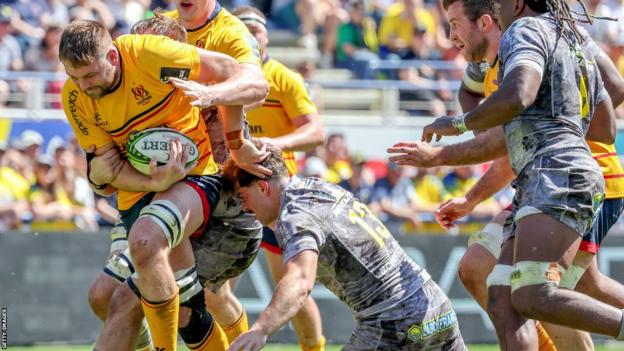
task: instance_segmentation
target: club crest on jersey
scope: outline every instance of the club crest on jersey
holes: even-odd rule
[[[205,48],[205,44],[206,44],[205,38],[202,38],[198,39],[195,43],[195,45],[196,47],[204,49]]]
[[[152,97],[148,91],[146,90],[142,84],[139,84],[132,88],[130,88],[137,103],[137,104],[141,105],[145,105],[149,103],[151,101]]]

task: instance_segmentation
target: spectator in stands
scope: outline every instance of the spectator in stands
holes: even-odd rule
[[[344,135],[337,133],[328,135],[323,152],[324,161],[328,168],[327,172],[324,178],[328,181],[336,184],[344,179],[348,179],[351,177],[352,173],[349,162],[349,152],[345,140]]]
[[[347,180],[343,180],[338,184],[346,190],[354,194],[359,201],[365,204],[370,204],[373,191],[374,177],[365,167],[366,160],[362,154],[356,153],[351,158],[350,165],[352,172],[352,176]]]
[[[340,0],[273,0],[271,3],[270,21],[279,28],[283,28],[295,31],[300,30],[301,36],[297,42],[298,45],[309,49],[316,49],[318,45],[318,40],[316,34],[317,26],[323,29],[324,38],[321,61],[321,66],[327,68],[331,66],[335,49],[336,32],[340,23],[347,21],[348,17],[347,13],[341,6]]]
[[[435,174],[436,169],[418,168],[416,175],[412,179],[416,194],[418,207],[420,211],[432,213],[438,208],[439,204],[449,198],[448,192],[447,192],[441,179]]]
[[[403,176],[403,171],[402,167],[393,162],[389,162],[387,175],[377,181],[374,185],[371,202],[369,208],[388,226],[391,231],[393,229],[399,232],[404,232],[403,228],[406,222],[415,228],[421,227],[422,223],[419,212],[416,209],[416,203],[417,199],[414,187],[410,179]]]
[[[35,180],[35,165],[41,153],[41,147],[44,140],[42,134],[30,129],[22,132],[16,146],[17,146],[23,156],[23,161],[24,165],[21,174],[33,184]]]
[[[592,24],[581,22],[579,20],[579,25],[585,29],[596,42],[608,52],[608,45],[612,44],[617,39],[618,31],[618,22],[611,20],[604,20],[596,19]],[[613,10],[616,8],[615,3],[607,0],[589,0],[584,2],[589,13],[598,17],[611,18],[618,14]],[[579,3],[575,3],[574,9],[579,13],[583,13],[583,9]]]
[[[27,52],[29,48],[37,44],[43,37],[45,33],[43,25],[51,11],[46,0],[16,0],[12,5],[11,23],[14,30],[14,35],[20,44],[22,52]]]
[[[43,22],[44,26],[48,26],[54,24],[64,27],[67,23],[68,24],[70,19],[68,6],[64,0],[47,0],[48,8],[49,6],[50,11],[44,18]]]
[[[64,68],[58,57],[58,52],[61,34],[63,29],[60,25],[52,24],[45,27],[47,28],[44,36],[40,43],[30,48],[26,55],[25,62],[26,70],[34,71],[53,72],[64,72]],[[53,80],[47,82],[46,92],[53,94],[60,94],[65,79],[60,79],[55,81]],[[48,103],[46,107],[59,109],[62,108],[60,101]]]
[[[379,60],[377,53],[379,49],[375,21],[366,14],[364,0],[351,0],[347,5],[347,9],[349,17],[349,21],[341,24],[338,29],[336,44],[336,67],[350,69],[358,79],[374,79],[374,72],[371,68],[371,63]]]
[[[381,55],[383,59],[390,53],[396,54],[403,59],[412,52],[410,45],[414,35],[414,28],[425,28],[425,36],[430,37],[426,40],[431,40],[435,37],[437,25],[434,17],[431,12],[424,8],[421,0],[400,0],[390,7],[382,19],[379,30],[379,39],[381,46]]]
[[[76,0],[74,4],[69,8],[70,18],[71,21],[78,19],[97,20],[104,24],[105,27],[110,30],[114,28],[115,24],[115,19],[105,2],[98,0]]]
[[[475,166],[457,166],[443,178],[442,181],[450,197],[459,197],[464,196],[479,179],[475,170]],[[493,199],[489,199],[479,204],[471,214],[469,218],[476,219],[490,219],[504,208],[507,204],[503,206]]]
[[[8,5],[2,5],[0,8],[0,71],[17,71],[22,70],[24,65],[22,53],[22,50],[16,38],[10,34],[13,29],[11,23],[14,11]]]
[[[115,17],[116,25],[120,23],[124,23],[128,30],[125,33],[129,33],[129,25],[133,24],[144,18],[146,11],[148,11],[150,4],[150,0],[116,0],[114,1],[108,1],[107,3],[109,10]]]
[[[29,186],[29,182],[17,172],[13,168],[9,167],[6,155],[11,152],[6,143],[0,142],[0,232],[8,230],[18,229],[22,218],[24,214],[28,209],[27,197]]]

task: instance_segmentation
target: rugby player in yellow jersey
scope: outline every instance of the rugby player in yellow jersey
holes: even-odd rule
[[[212,175],[218,170],[212,158],[204,124],[197,109],[190,106],[192,100],[166,82],[173,76],[210,83],[213,91],[233,89],[226,81],[238,72],[238,64],[228,56],[195,48],[161,36],[122,36],[114,42],[103,26],[95,21],[75,21],[65,29],[61,40],[59,57],[70,79],[65,84],[62,96],[65,112],[82,147],[88,150],[94,146],[96,155],[113,163],[111,178],[105,179],[93,168],[89,174],[92,185],[98,192],[106,194],[118,191],[118,204],[124,224],[129,231],[129,247],[134,260],[134,267],[141,277],[134,280],[135,289],[140,291],[142,306],[152,332],[155,347],[164,350],[176,350],[179,294],[172,269],[192,267],[193,258],[188,237],[195,233],[201,234],[218,199],[221,181]],[[117,154],[117,149],[122,155],[131,132],[157,126],[167,126],[184,133],[196,142],[201,155],[197,163],[186,169],[187,149],[177,140],[170,142],[170,160],[163,166],[150,165],[151,176],[142,175]],[[243,126],[241,104],[254,103],[266,95],[266,85],[261,81],[230,103],[227,94],[222,97],[225,130],[239,133]],[[232,139],[232,153],[255,173],[266,174],[255,162],[264,156],[251,143],[241,138]],[[212,339],[226,339],[210,320],[205,329],[207,333],[197,344],[203,348]],[[123,349],[113,345],[117,336],[98,341],[100,349]]]
[[[623,286],[597,271],[594,256],[601,241],[622,212],[623,183],[620,179],[624,174],[613,145],[589,142],[595,158],[601,166],[607,185],[607,199],[593,228],[584,237],[575,260],[577,273],[574,280],[580,279],[585,268],[593,261],[588,271],[579,282],[578,290],[618,307],[624,306]],[[488,62],[495,63],[487,69],[485,76],[467,70],[459,94],[459,99],[464,111],[469,111],[477,105],[483,96],[489,96],[499,87],[496,80],[498,67],[497,53],[500,31],[497,27],[486,34],[470,30],[469,26],[474,23],[470,9],[471,1],[445,1],[452,32],[451,38],[465,55],[481,49],[475,38],[487,37],[486,45]],[[484,308],[487,301],[487,288],[485,282],[499,254],[502,237],[502,224],[510,211],[503,211],[494,221],[486,226],[483,231],[471,237],[470,245],[460,263],[459,275],[466,288]],[[494,161],[486,174],[464,197],[450,200],[442,204],[435,217],[444,227],[450,227],[455,220],[471,212],[476,205],[509,183],[514,177],[506,157]],[[453,155],[450,160],[447,156],[461,149],[456,144],[444,150],[421,144],[398,144],[388,151],[401,153],[407,151],[403,156],[391,157],[405,164],[431,166],[439,164],[456,164],[459,158],[469,163],[478,162],[479,155],[473,151],[480,147],[472,140],[469,145],[460,145],[471,149],[466,153]],[[591,339],[587,333],[580,334],[552,325],[546,325],[560,350],[592,349]],[[624,86],[621,80],[611,78],[614,68],[612,62],[597,49],[597,58],[607,89],[612,96],[614,105],[621,103]],[[490,130],[477,137],[482,146],[497,138]],[[501,282],[494,273],[488,280],[488,284],[496,285]],[[487,154],[487,150],[478,154]]]
[[[265,16],[256,8],[245,6],[234,9],[233,14],[242,20],[258,43],[262,61],[262,70],[269,84],[269,93],[262,106],[247,111],[250,135],[272,144],[282,150],[285,163],[290,175],[295,175],[298,171],[293,151],[307,151],[324,142],[324,135],[316,107],[309,95],[302,77],[267,55],[267,46],[269,41]],[[322,332],[320,313],[313,299],[309,296],[302,308],[291,320],[303,350],[323,350],[325,341]],[[265,226],[263,230],[263,238],[262,242],[274,282],[278,282],[283,275],[282,253],[272,230]]]
[[[234,58],[239,64],[239,70],[228,81],[229,89],[218,91],[209,88],[203,89],[201,95],[189,94],[193,105],[212,106],[221,104],[222,99],[226,98],[230,103],[245,101],[246,89],[259,81],[263,81],[263,77],[257,44],[244,25],[214,0],[175,1],[176,10],[161,15],[178,20],[183,27],[187,29],[187,35],[181,35],[177,30],[162,34],[174,34],[176,40],[184,39],[188,43],[201,48],[222,53]],[[206,288],[208,308],[217,322],[223,326],[228,339],[232,339],[248,328],[247,317],[240,303],[230,290],[228,285],[224,285],[215,296]],[[90,290],[90,302],[97,314],[104,320],[110,295],[117,282],[108,272],[115,270],[108,264],[106,269],[98,278]],[[220,142],[224,139],[218,116],[203,113],[204,118],[215,118],[218,126],[216,135],[209,126],[209,133],[214,158],[219,162],[226,152],[224,143]],[[187,82],[171,79],[177,87],[184,88],[201,86],[194,82]],[[231,137],[237,138],[242,135],[230,132]],[[153,30],[146,27],[138,30],[139,33],[146,29]],[[156,23],[148,23],[149,28]],[[232,154],[233,158],[237,159],[238,155]],[[227,92],[227,97],[220,93]],[[171,29],[169,24],[163,23]]]

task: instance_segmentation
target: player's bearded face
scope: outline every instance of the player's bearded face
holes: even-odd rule
[[[470,62],[479,62],[483,60],[488,46],[488,40],[474,21],[470,21],[466,15],[462,2],[455,2],[449,6],[447,14],[451,29],[449,37],[453,43],[460,51],[463,56]]]
[[[71,65],[65,65],[66,72],[74,82],[85,94],[94,99],[98,99],[106,95],[114,83],[115,77],[115,66],[105,58],[101,58],[88,65],[79,67],[74,67]]]

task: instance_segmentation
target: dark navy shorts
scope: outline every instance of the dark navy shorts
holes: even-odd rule
[[[602,207],[598,210],[591,228],[584,236],[580,245],[579,250],[585,251],[593,254],[597,253],[610,228],[617,222],[624,209],[624,198],[617,198],[613,199],[605,199],[603,202]]]
[[[262,238],[261,247],[262,247],[271,252],[278,255],[282,255],[282,251],[279,245],[276,237],[274,232],[271,228],[264,226],[262,232]]]

